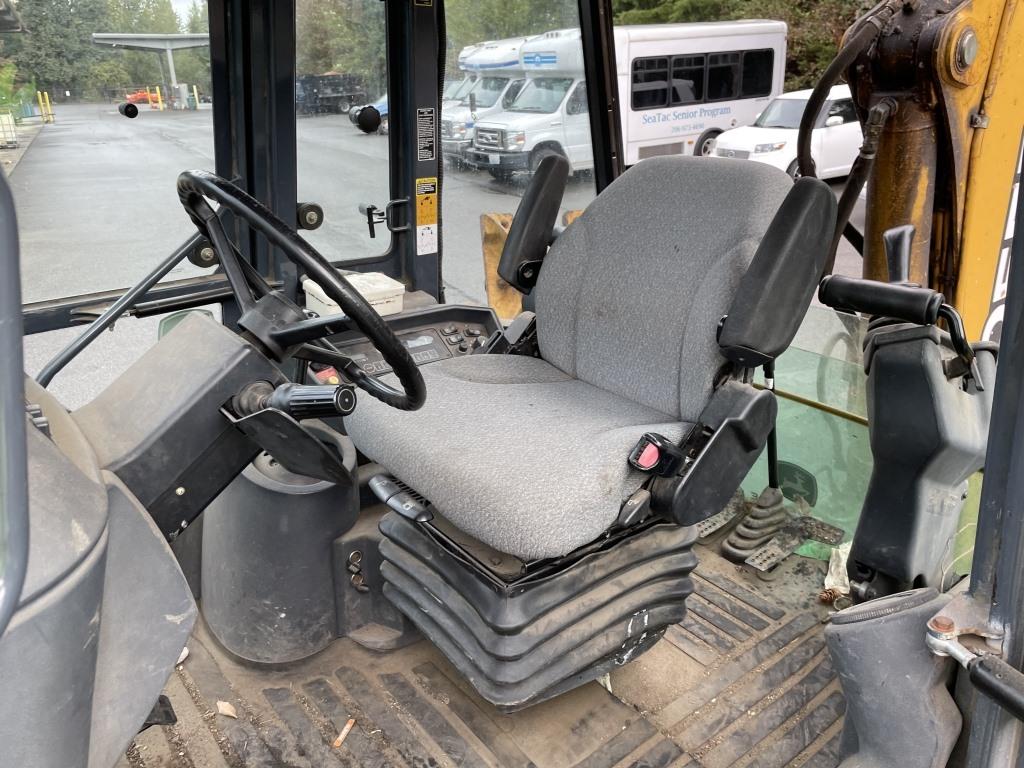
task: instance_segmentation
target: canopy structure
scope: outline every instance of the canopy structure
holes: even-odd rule
[[[92,40],[95,44],[134,50],[165,50],[168,64],[171,88],[177,88],[178,84],[173,59],[173,51],[178,50],[209,46],[209,35],[205,33],[180,33],[170,34],[148,33],[93,33]]]

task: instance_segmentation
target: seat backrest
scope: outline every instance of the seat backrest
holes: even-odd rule
[[[775,213],[793,184],[787,174],[764,164],[737,160],[677,156],[646,159],[629,170],[604,190],[552,246],[544,262],[535,292],[541,357],[572,376],[685,421],[695,422],[710,395],[714,378],[724,362],[716,340],[716,328]]]

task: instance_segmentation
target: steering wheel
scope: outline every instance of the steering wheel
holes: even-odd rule
[[[208,238],[218,257],[241,313],[238,325],[247,339],[257,345],[264,354],[280,363],[291,357],[334,366],[354,384],[388,405],[403,410],[417,410],[426,400],[426,387],[421,374],[408,351],[381,317],[348,281],[315,249],[264,205],[231,182],[207,171],[191,170],[182,173],[177,179],[177,190],[181,203],[201,233]],[[282,292],[274,289],[241,255],[226,234],[222,221],[207,199],[231,211],[283,252],[299,269],[315,280],[381,354],[393,370],[402,387],[400,391],[370,375],[353,360],[340,352],[325,338],[345,327],[337,317],[311,318]]]

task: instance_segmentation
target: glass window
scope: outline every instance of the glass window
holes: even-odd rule
[[[502,105],[503,109],[507,109],[512,105],[524,86],[526,81],[521,79],[512,81],[502,98]]]
[[[799,128],[801,119],[807,105],[807,100],[791,98],[775,98],[760,115],[754,123],[755,126],[766,128]]]
[[[706,98],[708,102],[734,99],[739,96],[741,52],[711,53],[708,58],[708,68]]]
[[[170,2],[127,1],[108,3],[21,3],[18,9],[29,32],[0,35],[0,112],[10,115],[13,131],[0,155],[13,189],[20,225],[23,302],[28,303],[127,287],[137,282],[196,230],[177,199],[176,176],[190,168],[214,169],[206,3],[195,3],[179,16]],[[193,48],[173,51],[174,71],[169,70],[166,51],[146,48],[155,34],[196,34]],[[134,36],[138,51],[91,40],[93,32]],[[167,280],[208,273],[186,262],[173,270]],[[133,120],[120,115],[116,105],[131,101],[140,112]]]
[[[632,67],[632,110],[639,110],[663,107],[668,104],[668,57],[651,57],[634,59]]]
[[[742,66],[742,97],[747,98],[770,96],[771,92],[774,66],[774,50],[769,49],[757,51],[747,51],[743,53]]]
[[[588,114],[588,105],[586,87],[585,81],[581,81],[577,85],[572,95],[567,103],[566,112],[570,115]]]
[[[679,105],[703,102],[706,56],[701,54],[688,56],[675,56],[672,61],[672,105]]]
[[[464,142],[445,141],[445,167],[442,187],[443,277],[447,302],[493,305],[501,317],[510,318],[517,312],[518,294],[496,279],[496,263],[510,221],[529,182],[533,164],[552,151],[569,159],[572,174],[561,202],[558,223],[584,209],[594,196],[593,153],[585,96],[583,59],[577,0],[531,0],[521,3],[481,3],[477,0],[446,0],[447,57],[446,68],[449,77],[458,78],[464,66],[473,66],[472,54],[484,40],[519,49],[519,60],[530,62],[493,107],[487,110],[478,107],[476,119],[468,118],[466,106],[451,103],[442,109],[442,122],[468,124]],[[487,76],[509,76],[505,67],[499,71],[483,70]]]
[[[838,116],[843,117],[843,123],[858,122],[858,116],[854,105],[851,99],[842,99],[834,102],[830,105],[826,115],[829,117]]]
[[[509,111],[518,112],[554,113],[560,106],[565,96],[573,82],[573,78],[557,77],[536,77],[528,80],[510,107]]]
[[[371,238],[359,205],[374,205],[382,211],[390,199],[386,42],[384,4],[378,0],[296,0],[297,163],[298,200],[318,203],[325,210],[322,227],[301,234],[329,259],[338,262],[380,255],[387,250],[391,235],[383,224],[376,228],[376,238]],[[366,135],[354,121],[360,109],[371,103],[381,114],[380,130]],[[474,85],[461,81],[448,87],[456,93]]]
[[[477,108],[490,108],[495,104],[509,82],[510,78],[504,77],[480,77],[468,95],[461,100],[463,104],[470,105],[470,95],[474,100]]]

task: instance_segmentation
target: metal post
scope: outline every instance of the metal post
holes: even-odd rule
[[[158,85],[155,90],[156,90],[157,107],[159,111],[163,111],[164,105],[160,86]]]
[[[29,535],[26,424],[23,377],[22,323],[20,319],[21,296],[19,270],[19,245],[14,204],[6,176],[0,173],[0,314],[0,350],[4,363],[0,368],[0,635],[2,635],[19,603],[27,567]]]
[[[173,48],[167,47],[166,52],[171,88],[176,90],[178,85],[173,58]]]
[[[777,425],[773,425],[767,439],[766,451],[767,455],[768,485],[774,489],[780,490],[780,485],[778,469]],[[774,393],[775,389],[775,365],[772,361],[764,364],[765,388]]]
[[[989,611],[989,626],[1003,629],[1002,658],[1018,671],[1024,666],[1024,521],[1021,514],[1021,503],[1024,498],[1024,233],[1024,194],[1018,200],[1015,229],[1017,236],[1012,242],[1009,274],[983,486],[980,504],[969,595]],[[970,719],[970,738],[967,765],[971,768],[993,768],[1012,765],[1020,755],[1024,734],[1021,723],[987,696],[978,696]]]

